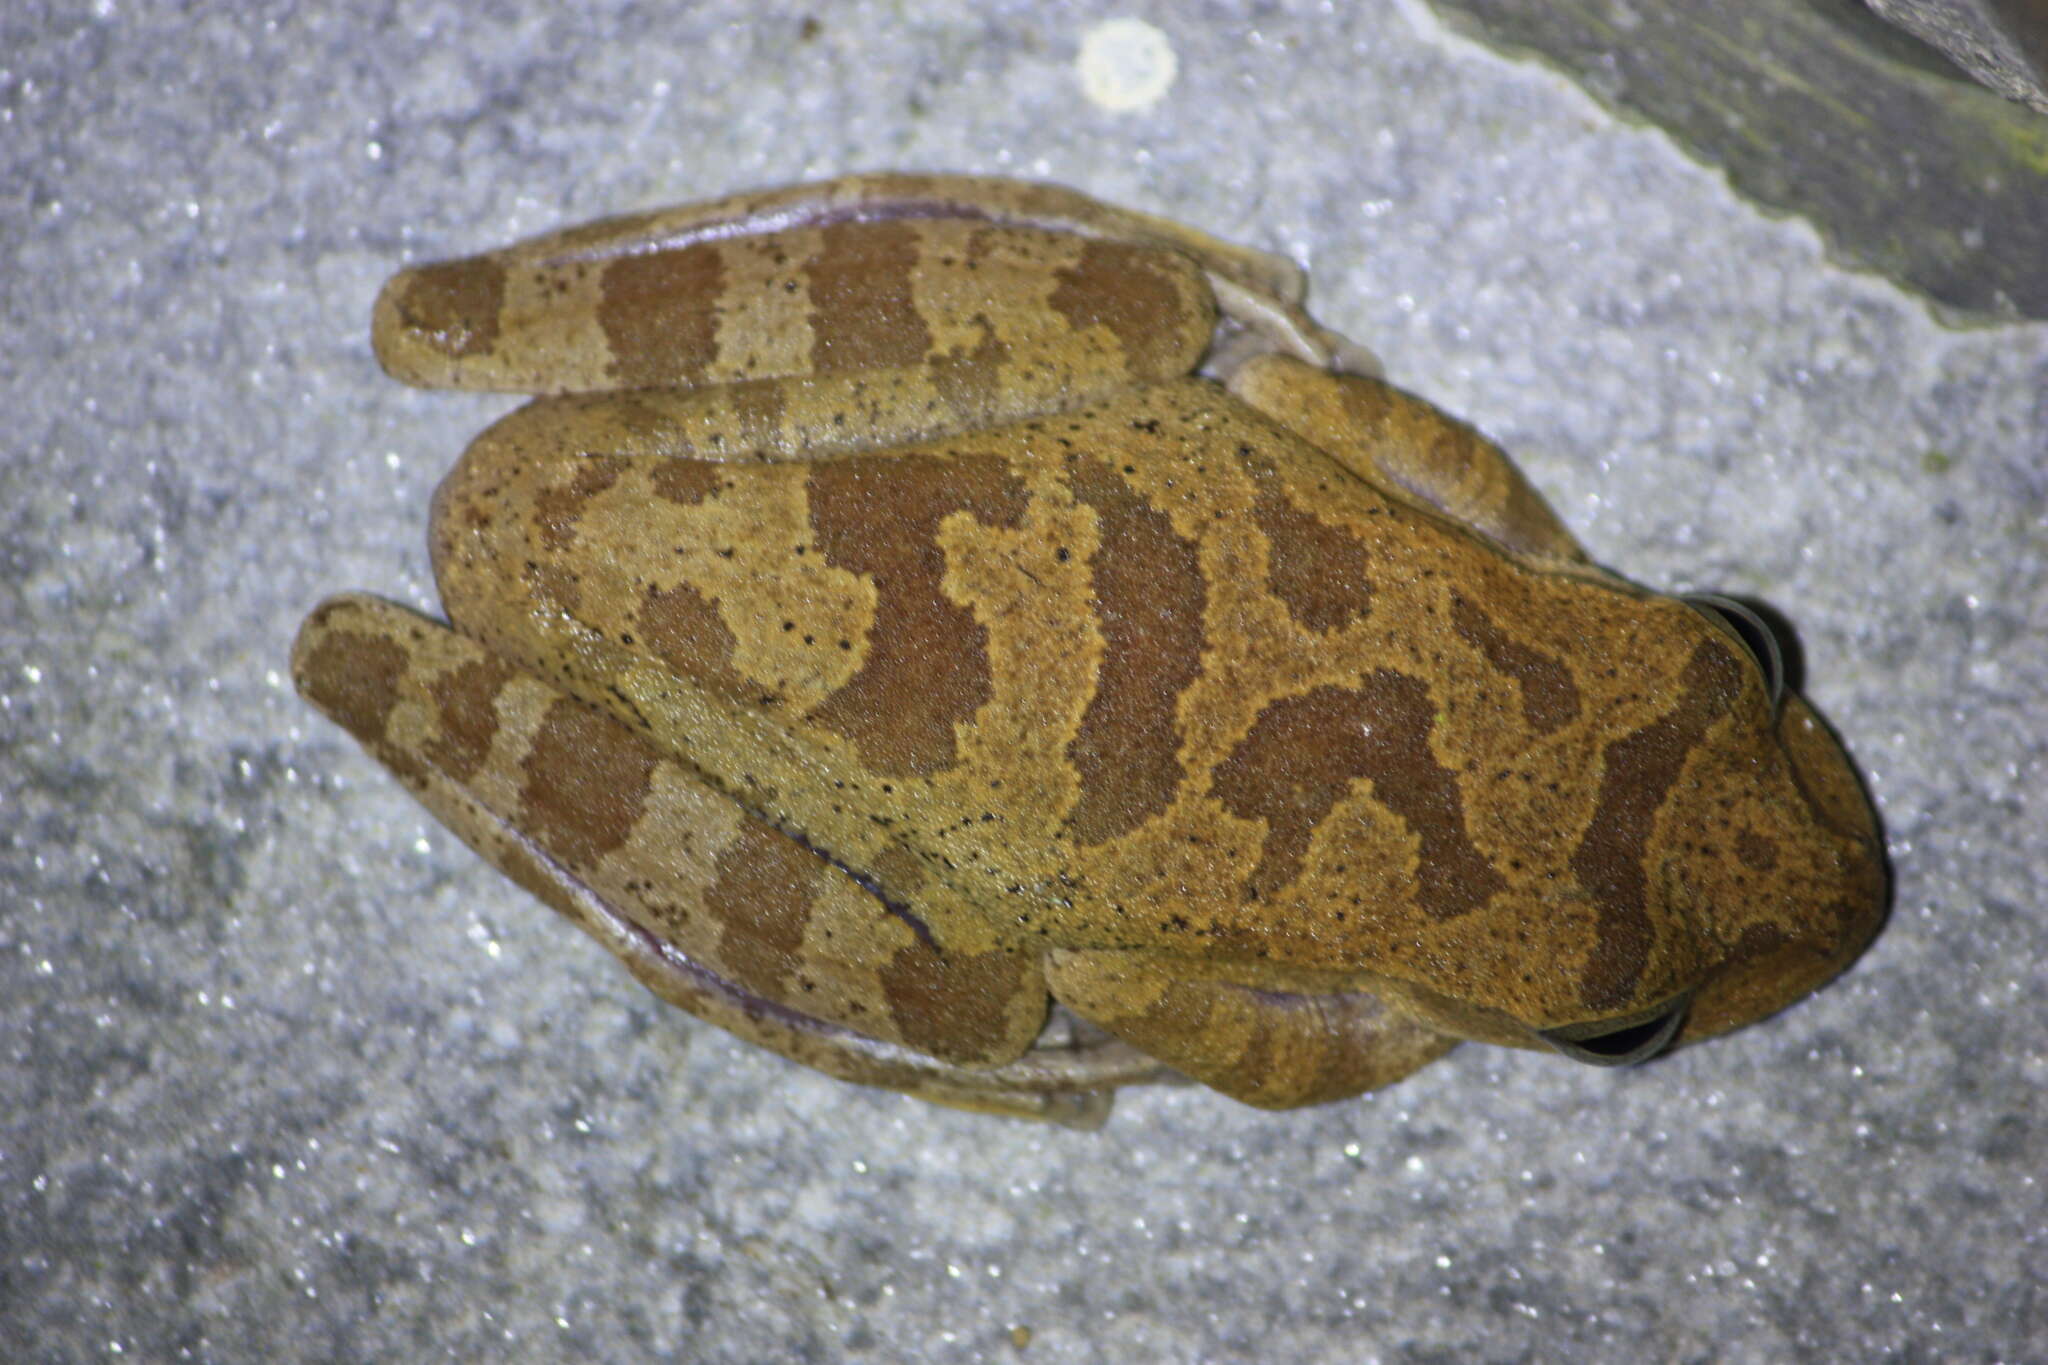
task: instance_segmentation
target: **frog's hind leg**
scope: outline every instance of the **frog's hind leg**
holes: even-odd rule
[[[967,177],[878,175],[855,177],[591,223],[476,256],[416,267],[393,277],[375,305],[372,333],[379,359],[394,376],[415,384],[544,394],[662,388],[718,392],[733,418],[782,429],[782,441],[762,447],[772,458],[847,436],[875,446],[935,437],[1074,408],[1130,386],[1228,370],[1216,357],[1277,350],[1337,368],[1373,369],[1369,356],[1313,323],[1302,310],[1303,277],[1292,263],[1054,186]],[[770,391],[752,387],[775,380],[802,381]]]
[[[708,242],[682,249],[608,259],[517,262],[530,247],[406,271],[388,284],[377,306],[373,334],[379,357],[396,377],[425,385],[568,394],[665,393],[680,434],[701,458],[805,458],[942,437],[1075,408],[1133,386],[1180,378],[1198,365],[1216,328],[1214,301],[1201,271],[1176,252],[953,219],[844,223]],[[488,289],[459,283],[470,274],[498,281]]]
[[[1456,1041],[1388,1008],[1377,996],[1364,992],[1321,994],[1291,993],[1178,974],[1178,965],[1135,951],[1054,951],[1046,975],[1055,999],[1085,1018],[1194,1079],[1252,1106],[1288,1109],[1345,1098],[1392,1083],[1447,1052]]]
[[[350,731],[442,821],[494,865],[605,944],[657,995],[723,1028],[831,1075],[956,1105],[1073,1123],[1100,1122],[1115,1086],[1156,1078],[1163,1068],[1121,1043],[1044,1030],[1048,1003],[1040,962],[1030,954],[942,952],[845,871],[738,807],[633,730],[499,661],[449,629],[377,598],[330,599],[310,616],[294,649],[293,672],[301,694]]]
[[[1485,533],[1511,550],[1559,565],[1587,564],[1586,553],[1504,451],[1471,428],[1428,403],[1375,378],[1331,372],[1271,353],[1248,360],[1228,377],[1231,394],[1306,440],[1384,492],[1434,510]]]
[[[956,207],[953,199],[872,200],[857,209],[832,197],[841,181],[788,193],[699,205],[572,228],[485,254],[408,269],[388,281],[373,310],[373,344],[387,371],[413,384],[537,393],[595,392],[646,388],[707,389],[784,379],[819,386],[824,402],[867,429],[877,405],[900,411],[893,422],[923,421],[927,434],[981,427],[1087,402],[1095,395],[1188,374],[1200,360],[1215,329],[1215,301],[1203,270],[1182,252],[1150,240],[1097,238]]]
[[[668,247],[739,230],[760,231],[777,226],[813,226],[828,222],[942,217],[1030,228],[1141,247],[1170,248],[1195,262],[1205,274],[1229,329],[1216,339],[1218,348],[1235,348],[1234,330],[1254,338],[1252,349],[1288,353],[1312,364],[1354,373],[1379,373],[1378,361],[1365,348],[1315,323],[1305,312],[1306,278],[1300,267],[1284,256],[1234,245],[1171,220],[1113,205],[1061,185],[992,177],[879,172],[777,188],[615,221],[615,240]]]

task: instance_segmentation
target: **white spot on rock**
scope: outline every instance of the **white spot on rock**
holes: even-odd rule
[[[1136,19],[1111,19],[1096,25],[1084,35],[1076,64],[1085,95],[1099,107],[1114,112],[1131,112],[1147,109],[1161,100],[1177,78],[1178,60],[1168,36],[1157,27]]]

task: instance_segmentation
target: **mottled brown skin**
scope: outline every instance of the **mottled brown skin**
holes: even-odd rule
[[[602,940],[664,998],[812,1067],[947,1103],[1074,1122],[1099,1121],[1116,1086],[1180,1073],[1265,1107],[1319,1103],[1394,1081],[1463,1039],[1626,1059],[1766,1016],[1817,987],[1856,955],[1881,920],[1886,884],[1872,813],[1841,748],[1801,699],[1775,700],[1762,666],[1723,618],[1597,569],[1500,451],[1436,410],[1365,375],[1370,357],[1308,320],[1291,266],[1050,187],[950,177],[875,175],[598,223],[394,278],[376,305],[375,342],[387,369],[412,382],[550,392],[481,435],[435,495],[431,546],[450,628],[364,596],[333,599],[308,619],[293,659],[297,684],[484,856]]]

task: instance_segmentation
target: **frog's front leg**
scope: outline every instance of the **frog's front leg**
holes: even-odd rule
[[[1393,1083],[1446,1053],[1458,1040],[1404,1016],[1367,991],[1306,992],[1256,988],[1202,971],[1191,964],[1138,951],[1089,950],[1053,952],[1046,973],[1054,998],[1097,1025],[1193,1079],[1253,1106],[1278,1109],[1318,1104],[1346,1098]]]
[[[1386,493],[1425,506],[1484,533],[1515,552],[1560,566],[1588,563],[1584,550],[1504,451],[1470,427],[1420,399],[1371,376],[1333,373],[1277,353],[1252,358],[1229,375],[1228,386],[1234,396],[1290,429]]]
[[[749,1040],[839,1078],[906,1091],[940,1103],[1072,1123],[1100,1122],[1115,1086],[1160,1078],[1162,1066],[1121,1043],[1091,1040],[1033,1047],[1046,1021],[1046,991],[1038,959],[1025,953],[942,952],[844,870],[739,808],[628,727],[505,664],[444,626],[372,597],[330,599],[310,616],[294,649],[293,669],[300,692],[349,731],[445,824],[507,875],[600,940],[660,997]]]

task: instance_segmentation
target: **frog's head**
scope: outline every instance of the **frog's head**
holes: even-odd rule
[[[1808,704],[1786,688],[1773,634],[1752,612],[1724,598],[1665,598],[1608,582],[1585,585],[1613,650],[1580,650],[1578,715],[1561,730],[1548,772],[1466,769],[1464,817],[1481,843],[1511,838],[1528,850],[1460,929],[1435,944],[1434,962],[1418,973],[1412,960],[1384,990],[1431,1025],[1464,1038],[1557,1051],[1590,1064],[1620,1065],[1763,1018],[1816,989],[1857,955],[1882,920],[1888,880],[1874,813],[1843,748]],[[1544,641],[1540,626],[1523,638],[1564,652],[1564,639]]]

